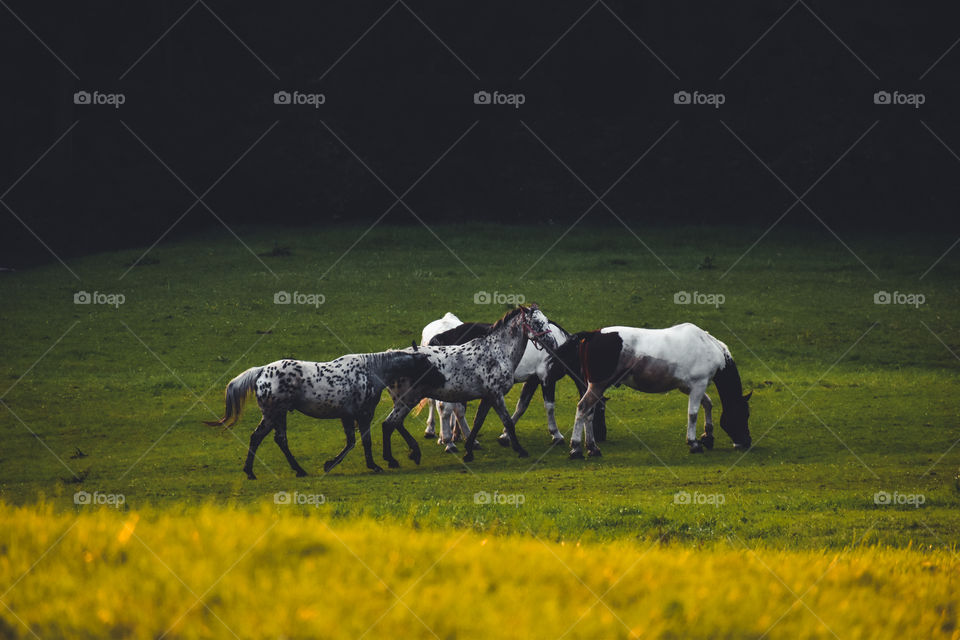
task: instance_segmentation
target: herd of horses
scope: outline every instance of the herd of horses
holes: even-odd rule
[[[437,417],[441,424],[439,443],[453,453],[459,436],[465,440],[464,462],[473,461],[480,429],[491,407],[504,425],[498,443],[512,448],[521,458],[529,455],[517,438],[515,427],[539,386],[542,390],[549,431],[554,445],[564,441],[555,419],[555,386],[560,379],[570,375],[580,393],[570,443],[570,458],[601,455],[594,428],[605,430],[602,412],[605,390],[621,384],[643,392],[660,394],[677,388],[689,396],[686,439],[691,454],[714,448],[712,402],[705,390],[713,381],[722,405],[720,425],[738,449],[750,448],[749,394],[744,395],[738,369],[726,345],[690,322],[658,330],[616,326],[570,334],[551,320],[534,304],[511,309],[493,324],[464,323],[450,313],[424,327],[421,343],[401,350],[345,355],[327,363],[285,359],[248,369],[232,380],[226,388],[224,418],[205,424],[231,427],[237,422],[248,394],[254,392],[263,418],[251,435],[244,471],[252,480],[255,454],[263,439],[273,430],[274,439],[298,477],[307,474],[290,452],[286,432],[286,414],[294,410],[318,419],[341,419],[346,441],[344,448],[323,466],[327,473],[354,447],[359,430],[367,467],[376,473],[382,470],[373,460],[370,428],[384,388],[389,392],[394,407],[382,424],[383,458],[392,469],[400,465],[392,455],[391,436],[396,430],[409,447],[408,457],[419,465],[422,451],[403,423],[411,411],[430,405],[425,437],[434,438]],[[510,414],[503,399],[516,382],[524,385],[514,413]],[[471,430],[464,419],[466,402],[480,400]],[[695,435],[700,407],[706,412],[704,434]]]

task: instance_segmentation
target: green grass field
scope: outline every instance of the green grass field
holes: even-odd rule
[[[115,539],[114,527],[143,512],[137,532],[194,523],[208,533],[277,520],[293,534],[315,529],[351,536],[372,529],[361,559],[378,567],[391,566],[391,537],[407,534],[397,548],[416,548],[418,575],[431,565],[424,548],[464,534],[502,547],[497,555],[467,555],[490,573],[484,580],[446,568],[418,584],[461,594],[436,598],[448,610],[426,613],[441,637],[475,635],[488,605],[470,596],[499,574],[502,601],[511,588],[558,600],[518,624],[531,635],[555,636],[584,616],[571,635],[757,637],[771,624],[770,637],[876,636],[884,619],[886,633],[957,636],[960,432],[957,407],[960,306],[956,303],[960,258],[951,254],[920,279],[951,241],[937,236],[845,237],[857,258],[826,232],[776,229],[727,272],[762,232],[730,228],[649,229],[640,235],[657,257],[623,229],[574,230],[551,249],[564,227],[435,227],[444,244],[421,228],[376,227],[348,252],[364,229],[236,230],[258,258],[223,230],[160,244],[120,279],[144,249],[89,256],[69,263],[79,281],[59,264],[1,275],[0,406],[0,492],[5,523],[0,538],[3,583],[10,585],[74,522],[56,547],[75,548],[77,531],[102,527]],[[465,320],[493,321],[507,309],[504,304],[474,304],[478,292],[522,295],[571,332],[617,324],[654,328],[692,321],[727,343],[753,396],[751,426],[755,446],[744,456],[719,432],[714,451],[691,457],[684,443],[686,399],[682,394],[643,395],[627,389],[610,390],[607,415],[609,436],[600,459],[568,461],[565,447],[550,448],[539,392],[517,430],[531,457],[523,460],[493,442],[501,426],[491,414],[481,437],[484,447],[469,466],[426,439],[420,467],[398,454],[402,469],[367,473],[359,446],[328,476],[321,465],[344,444],[340,424],[290,414],[290,447],[311,476],[297,479],[269,437],[259,450],[255,482],[240,472],[249,433],[260,418],[254,401],[232,432],[200,424],[222,414],[225,383],[245,368],[285,357],[315,360],[409,345],[426,323],[451,310]],[[135,584],[138,570],[111,560],[88,585],[80,571],[61,576],[55,549],[0,597],[0,636],[29,637],[28,625],[42,636],[134,636],[221,637],[226,629],[201,610],[180,620],[168,608],[145,609],[137,619],[83,609],[64,611],[37,603],[91,589],[116,574],[117,585]],[[571,606],[568,592],[530,579],[531,561],[517,559],[533,548],[547,580],[565,565],[543,548],[585,548],[576,575],[612,570],[613,549],[638,556],[651,547],[667,576],[659,588],[633,594],[652,606],[623,625],[604,607]],[[358,617],[341,626],[304,626],[303,636],[356,637],[377,620],[370,603],[350,614],[349,598],[390,603],[373,573],[328,566],[320,558],[307,586],[318,598],[329,588],[337,605],[312,614]],[[872,577],[826,580],[813,590],[820,607],[851,582],[877,597],[873,620],[856,594],[849,625],[835,602],[821,620],[799,604],[779,623],[773,605],[793,606],[779,577],[800,597],[836,554],[853,564],[878,562]],[[237,575],[276,584],[302,573],[303,552],[272,544],[268,535],[256,564],[243,563]],[[208,546],[189,547],[189,536],[146,533],[159,557],[179,557],[176,575],[195,558],[211,582],[217,570],[201,562]],[[728,595],[699,609],[724,580],[751,602],[776,589],[779,595],[721,623],[737,605]],[[892,605],[902,576],[913,576],[932,590],[915,593],[921,613],[907,613]],[[567,379],[558,385],[558,423],[568,436],[575,411],[575,386]],[[258,590],[251,588],[211,607],[241,626],[245,616],[225,609],[248,606]],[[296,637],[297,605],[271,600],[291,622],[265,628],[263,635]],[[401,606],[385,618],[403,621],[393,635],[431,635]],[[273,304],[277,291],[324,295],[322,306]],[[874,304],[877,291],[924,295],[923,305]],[[73,304],[80,291],[124,295],[123,305]],[[73,503],[78,490],[101,498],[122,495],[122,510]],[[674,304],[678,291],[723,295],[723,305]],[[322,497],[322,505],[274,505],[279,491]],[[145,582],[152,589],[180,589],[172,572],[158,571]],[[523,504],[476,504],[477,491],[521,499]],[[30,521],[47,544],[24,544],[18,521]],[[380,458],[379,423],[391,407],[385,394],[374,424],[374,457]],[[219,567],[249,545],[225,542]],[[693,588],[698,558],[705,559],[703,594]],[[426,414],[406,422],[419,438]],[[526,579],[509,575],[510,562],[522,563]],[[395,434],[395,453],[406,449]],[[688,602],[676,594],[690,586]]]

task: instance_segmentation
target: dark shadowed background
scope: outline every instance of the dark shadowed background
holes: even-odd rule
[[[958,88],[960,22],[951,3],[908,5],[902,2],[619,2],[337,2],[236,3],[220,1],[54,3],[5,0],[0,15],[3,78],[0,169],[0,266],[18,266],[110,248],[140,246],[212,225],[273,224],[416,224],[475,221],[563,224],[627,225],[634,229],[680,223],[723,222],[755,226],[751,239],[782,217],[781,224],[825,227],[848,239],[861,233],[945,230],[955,236],[960,190]],[[474,103],[479,91],[521,94],[522,105]],[[294,100],[322,94],[323,105],[275,103],[275,94],[283,90]],[[676,104],[677,91],[699,99],[723,104]]]

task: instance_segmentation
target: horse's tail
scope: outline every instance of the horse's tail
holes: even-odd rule
[[[416,406],[412,411],[414,416],[418,416],[431,400],[431,399],[427,398],[423,398]]]
[[[253,367],[236,376],[227,386],[225,392],[225,415],[219,421],[203,421],[208,426],[223,426],[229,429],[237,422],[242,412],[243,406],[249,393],[255,390],[256,381],[264,367]]]

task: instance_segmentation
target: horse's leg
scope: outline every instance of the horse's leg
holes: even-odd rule
[[[599,455],[599,450],[596,446],[593,436],[592,427],[593,416],[596,404],[602,396],[605,390],[595,383],[591,382],[578,403],[574,426],[571,441],[570,458],[583,458],[583,451],[582,444],[585,433],[588,447],[593,446],[589,451],[591,455]]]
[[[544,406],[547,417],[548,425],[548,429],[552,437],[552,445],[560,444],[564,442],[564,438],[561,433],[556,422],[555,413],[555,394],[556,380],[549,380],[546,382],[542,383],[542,393],[544,401]]]
[[[521,446],[517,438],[514,424],[506,407],[504,399],[502,395],[496,397],[492,404],[494,409],[503,423],[509,438],[513,450],[517,452],[521,458],[529,457],[529,453]]]
[[[382,424],[382,436],[383,458],[388,463],[388,467],[393,468],[399,468],[399,462],[392,456],[391,436],[398,418],[402,414],[404,417],[411,409],[404,404],[396,401],[394,407]],[[398,420],[402,422],[402,416]]]
[[[438,405],[437,401],[431,399],[428,403],[428,410],[427,425],[424,434],[424,439],[431,439],[436,436],[435,427],[435,413],[434,415],[435,405]],[[439,406],[437,406],[436,411],[437,415],[440,415]]]
[[[712,450],[714,445],[712,411],[712,402],[708,395],[705,392],[701,400],[701,405],[705,412],[705,431],[700,440],[704,447]]]
[[[257,479],[253,472],[253,463],[256,451],[262,441],[273,428],[273,424],[269,422],[265,414],[261,421],[250,437],[248,454],[243,469],[249,480]]]
[[[274,440],[287,459],[288,463],[295,472],[297,477],[302,477],[308,475],[306,471],[301,467],[292,454],[288,445],[286,430],[286,413],[282,413],[278,419],[275,429]]]
[[[705,392],[705,385],[696,385],[691,387],[689,394],[688,403],[687,442],[691,453],[703,453],[704,449],[702,444],[696,438],[696,425],[701,401]]]
[[[344,448],[332,459],[325,461],[324,468],[325,474],[342,461],[345,456],[355,445],[355,418],[341,418],[342,425],[346,438],[346,442]]]
[[[361,441],[363,446],[366,464],[367,468],[376,473],[382,472],[382,468],[375,463],[372,454],[372,440],[370,431],[372,418],[372,412],[358,415],[358,424]]]
[[[511,418],[511,422],[515,425],[528,408],[535,392],[540,383],[539,379],[532,374],[524,383],[514,412]],[[509,446],[511,443],[505,428],[498,438],[498,443],[504,446]]]
[[[459,429],[458,420],[458,412],[462,412],[462,403],[449,403],[445,402],[443,405],[443,411],[441,415],[442,432],[443,436],[441,444],[444,445],[446,453],[456,453],[458,449],[454,442],[456,439],[456,433]]]
[[[421,451],[418,443],[414,437],[408,432],[402,420],[396,424],[396,430],[403,438],[411,450],[408,454],[408,458],[414,461],[418,465],[420,464],[421,456]]]
[[[466,452],[463,458],[464,462],[469,462],[473,460],[473,450],[476,448],[475,443],[481,427],[491,405],[486,399],[482,399],[479,405],[475,416],[474,425],[465,443]]]
[[[446,452],[456,451],[456,447],[452,444],[454,437],[453,433],[454,425],[454,403],[444,402],[438,403],[438,409],[441,428],[441,434],[438,440],[438,444],[443,445]]]

